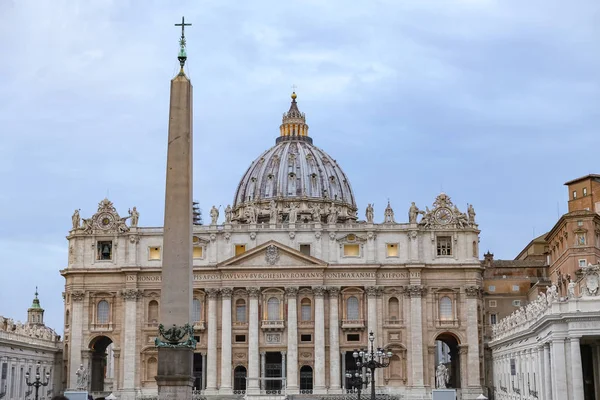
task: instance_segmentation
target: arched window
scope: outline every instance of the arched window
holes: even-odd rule
[[[247,372],[245,367],[243,366],[237,366],[234,371],[234,393],[237,394],[242,394],[246,389],[246,376]]]
[[[347,309],[347,319],[350,320],[358,320],[359,318],[359,302],[357,297],[353,296],[352,296],[347,299],[346,303]]]
[[[107,324],[109,321],[109,304],[106,300],[101,300],[97,305],[97,323],[100,324]]]
[[[70,322],[70,312],[68,309],[65,314],[65,325],[68,326],[69,326]]]
[[[311,309],[311,303],[310,299],[306,298],[304,298],[301,302],[301,321],[310,321],[312,320]]]
[[[439,300],[440,321],[441,320],[452,320],[453,318],[452,305],[452,301],[449,297],[445,296]]]
[[[201,321],[201,303],[199,299],[194,298],[193,301],[192,318],[192,322],[195,323]]]
[[[278,320],[280,319],[279,310],[279,303],[280,305],[279,299],[275,297],[272,297],[268,299],[267,306],[267,319],[270,320]]]
[[[236,321],[241,323],[245,323],[247,322],[246,315],[246,303],[244,299],[238,299],[236,302]]]
[[[157,359],[153,357],[151,357],[147,362],[147,373],[146,380],[150,381],[154,381],[157,374]]]
[[[151,300],[148,305],[148,322],[152,324],[154,324],[158,323],[158,302],[155,300]]]
[[[399,319],[399,302],[397,298],[393,297],[389,299],[388,303],[388,307],[389,319],[393,321],[395,321]]]
[[[306,365],[301,367],[300,372],[300,394],[312,394],[313,386],[313,369],[309,366]]]

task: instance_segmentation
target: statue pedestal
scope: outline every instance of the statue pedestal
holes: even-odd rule
[[[456,400],[456,389],[433,389],[432,392],[432,400]]]
[[[87,400],[88,398],[88,392],[86,391],[64,391],[64,396],[68,398],[70,400]]]

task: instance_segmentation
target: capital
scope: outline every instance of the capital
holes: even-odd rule
[[[376,286],[368,286],[365,288],[368,297],[375,297],[377,296],[379,292],[379,288]]]
[[[411,285],[406,287],[406,294],[410,297],[419,298],[426,294],[426,288],[420,285]]]
[[[71,293],[71,297],[72,301],[78,302],[83,300],[85,296],[85,292],[83,291],[74,291],[72,292]]]
[[[260,287],[247,287],[246,289],[250,298],[258,298],[260,294]]]
[[[300,288],[291,286],[289,287],[285,287],[285,293],[287,297],[296,297],[299,289]]]
[[[140,290],[134,289],[125,289],[121,291],[121,296],[126,300],[131,300],[135,301],[139,300],[142,296],[142,292]]]
[[[330,297],[338,297],[340,292],[340,287],[334,286],[330,286],[326,288],[328,292]]]
[[[219,293],[219,289],[217,288],[207,288],[206,291],[207,295],[209,299],[216,299]]]
[[[222,298],[231,298],[231,297],[233,293],[233,288],[229,287],[225,287],[220,289]]]
[[[468,286],[465,288],[465,292],[467,296],[468,297],[479,297],[482,292],[482,288],[478,286]]]
[[[323,297],[326,291],[325,287],[321,286],[314,286],[313,288],[312,286],[313,293],[315,297]]]

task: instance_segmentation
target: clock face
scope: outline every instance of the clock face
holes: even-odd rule
[[[438,209],[435,213],[435,217],[438,223],[445,225],[451,222],[453,217],[451,211],[447,208],[443,207]]]
[[[99,228],[105,230],[106,230],[110,229],[113,225],[114,221],[114,217],[110,214],[106,213],[107,214],[102,214],[98,216],[97,223]]]

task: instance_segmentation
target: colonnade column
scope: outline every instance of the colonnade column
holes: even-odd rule
[[[481,288],[477,286],[471,286],[466,288],[465,289],[467,300],[466,311],[467,315],[466,332],[468,346],[467,361],[467,371],[461,371],[461,374],[466,373],[468,378],[467,381],[469,387],[481,387],[480,376],[479,338],[478,323],[478,304],[481,291]]]
[[[123,377],[123,399],[135,399],[135,390],[137,371],[135,367],[137,358],[136,345],[136,341],[138,329],[137,324],[137,302],[143,293],[135,289],[125,289],[121,293],[125,303],[123,357],[125,367]]]
[[[575,399],[584,399],[583,373],[582,368],[581,352],[580,345],[580,341],[579,337],[571,337],[570,340],[571,376],[573,391],[573,395]]]
[[[260,288],[256,287],[248,287],[247,290],[249,298],[249,312],[248,355],[248,373],[247,394],[258,394],[259,392],[259,328],[258,302],[258,298],[260,294]]]
[[[557,400],[568,399],[566,376],[566,368],[552,368],[553,378],[552,376],[553,387],[555,391],[553,389],[553,397]],[[565,351],[565,343],[564,339],[553,339],[551,343],[552,361],[552,365],[559,366],[566,366]]]
[[[81,291],[74,291],[69,294],[70,301],[72,305],[70,329],[70,335],[69,364],[68,368],[69,372],[69,378],[67,384],[67,388],[76,389],[77,377],[76,373],[82,363],[81,353],[82,347],[82,334],[84,330],[83,325],[84,321],[83,308],[84,304],[85,292]]]
[[[221,382],[219,392],[221,394],[232,394],[232,388],[232,316],[231,299],[233,291],[232,287],[221,288],[222,310],[221,314],[222,320],[221,327],[222,331],[221,350]]]
[[[330,369],[329,392],[331,394],[341,392],[340,381],[341,378],[340,373],[340,360],[339,337],[339,308],[338,299],[340,288],[338,287],[328,287],[329,294],[330,312],[329,326],[330,340],[329,359],[330,357]]]
[[[537,347],[537,371],[538,369],[536,380],[536,390],[538,393],[538,398],[546,398],[544,387],[544,353],[543,346]]]
[[[550,358],[551,353],[550,352],[550,343],[545,343],[543,348],[544,354],[544,361],[543,359],[544,367],[544,392],[545,394],[544,399],[552,400],[553,396],[552,385],[552,380]]]
[[[313,288],[313,291],[315,303],[315,334],[314,371],[314,394],[326,394],[325,379],[325,347],[324,304],[325,287],[318,286]]]
[[[208,322],[207,359],[207,377],[206,394],[217,394],[217,313],[217,300],[219,289],[213,288],[206,289],[208,297],[208,307],[207,311],[208,315]]]
[[[423,373],[424,369],[423,362],[423,346],[422,342],[423,338],[422,325],[422,296],[424,293],[424,288],[419,285],[412,285],[408,287],[408,294],[410,297],[410,341],[411,373],[412,371],[411,377],[410,386],[415,387],[424,387],[424,377]]]
[[[298,349],[297,316],[297,299],[298,287],[286,287],[285,291],[287,298],[288,311],[287,314],[287,354],[288,358],[286,378],[287,384],[287,393],[292,394],[299,394],[298,379]]]

